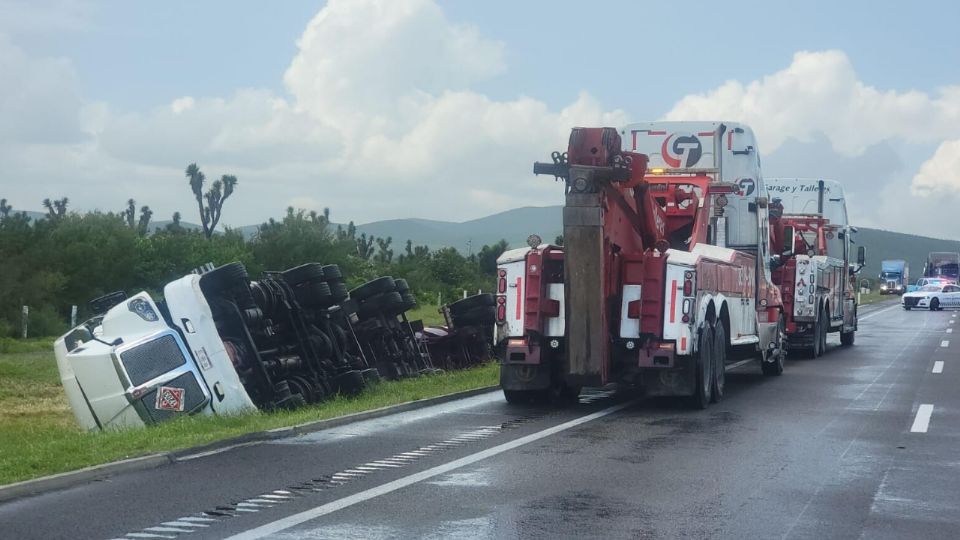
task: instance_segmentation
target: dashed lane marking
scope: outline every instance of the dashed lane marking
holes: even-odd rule
[[[953,328],[947,328],[946,331],[946,333],[951,333],[953,332]]]
[[[944,366],[944,362],[942,361],[935,361],[932,371],[932,373],[937,374],[939,374],[943,372]]]
[[[940,346],[943,348],[947,348],[949,345],[949,340],[942,340]]]
[[[918,407],[917,413],[910,431],[916,433],[926,433],[928,429],[934,406],[931,404],[923,404]]]

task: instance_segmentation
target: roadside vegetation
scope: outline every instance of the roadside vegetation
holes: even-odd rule
[[[143,429],[93,433],[79,431],[62,389],[49,340],[14,341],[0,339],[0,485],[123,459],[203,445],[247,433],[284,427],[366,411],[406,402],[497,385],[497,366],[491,363],[465,370],[377,384],[356,397],[337,397],[323,403],[291,411],[261,412],[230,417],[187,417]]]

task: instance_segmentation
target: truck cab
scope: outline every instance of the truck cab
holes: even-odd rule
[[[906,292],[909,284],[909,267],[906,261],[902,260],[885,260],[881,262],[881,272],[878,278],[879,287],[880,294],[902,294]]]

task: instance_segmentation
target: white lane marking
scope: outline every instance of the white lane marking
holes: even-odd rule
[[[422,481],[477,462],[573,428],[596,419],[612,414],[635,404],[636,399],[531,434],[429,469],[384,484],[322,505],[229,537],[228,540],[255,540],[294,527],[308,521],[395,491]]]
[[[194,522],[176,521],[170,522],[164,522],[160,525],[175,527],[188,527],[197,528],[201,527],[205,528],[210,526],[207,524]]]
[[[218,521],[217,519],[205,517],[199,517],[189,516],[187,517],[181,517],[176,521],[200,522],[214,522]]]
[[[880,314],[891,310],[899,306],[899,303],[890,307],[879,310],[880,311],[875,311],[861,317],[858,317],[858,320],[863,321]]]
[[[191,529],[187,529],[175,527],[150,527],[142,530],[149,532],[168,533],[188,533],[195,532]]]
[[[750,363],[754,362],[754,359],[748,359],[740,361],[725,366],[725,371],[729,371]]]
[[[914,421],[910,431],[913,432],[925,433],[927,432],[930,420],[933,410],[933,404],[921,404],[919,407]]]
[[[953,332],[953,328],[947,328],[946,331],[946,333],[951,333]]]
[[[942,340],[940,346],[943,348],[945,348],[949,346],[949,340]]]
[[[942,373],[944,368],[944,362],[942,361],[935,361],[933,368],[932,373],[937,374]]]
[[[150,538],[173,539],[177,536],[155,534],[147,533],[128,533],[124,536],[132,538]]]

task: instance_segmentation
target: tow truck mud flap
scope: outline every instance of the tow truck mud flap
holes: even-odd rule
[[[686,396],[693,395],[695,384],[694,356],[675,356],[674,361],[674,368],[642,370],[637,381],[646,396]]]
[[[539,390],[548,388],[551,383],[550,365],[540,364],[502,364],[500,371],[500,384],[503,389],[508,390]]]
[[[604,360],[608,355],[608,334],[605,314],[603,278],[605,274],[605,260],[603,230],[598,194],[568,194],[564,210],[565,282],[566,299],[565,314],[567,325],[567,358],[565,373],[566,383],[577,386],[599,386],[606,382]]]

